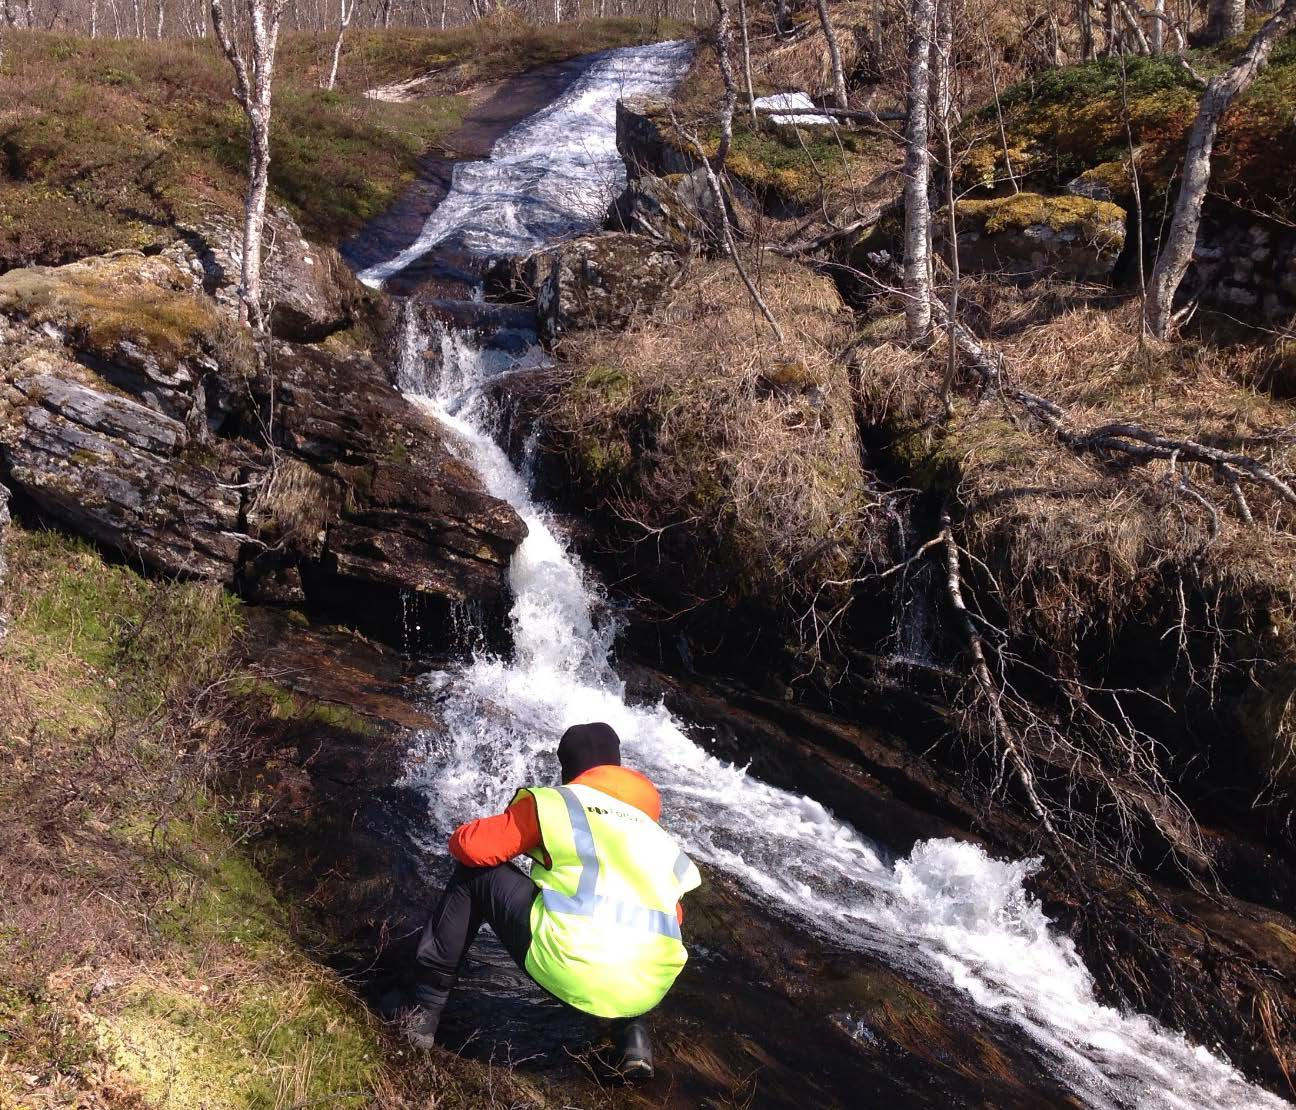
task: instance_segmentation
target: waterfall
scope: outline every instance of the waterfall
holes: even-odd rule
[[[463,664],[425,678],[439,703],[446,730],[422,735],[407,758],[406,783],[426,794],[432,839],[438,847],[456,823],[502,809],[518,786],[556,779],[555,745],[565,727],[583,721],[605,720],[620,733],[626,762],[652,777],[663,794],[663,822],[699,861],[741,883],[760,902],[847,950],[867,952],[928,982],[951,984],[979,1006],[1021,1029],[1063,1082],[1094,1108],[1152,1107],[1245,1110],[1286,1104],[1249,1084],[1227,1063],[1149,1018],[1103,1005],[1072,942],[1055,930],[1023,885],[1040,861],[996,861],[976,846],[947,839],[921,842],[906,859],[889,864],[873,844],[810,798],[778,789],[698,748],[664,706],[629,706],[611,659],[617,629],[595,581],[494,438],[496,420],[485,385],[512,364],[448,328],[426,333],[413,312],[408,313],[400,380],[411,397],[444,425],[454,449],[477,473],[490,493],[512,504],[530,531],[511,561],[513,653],[507,658],[480,650]],[[607,148],[612,110],[625,75],[644,71],[655,81],[684,55],[672,44],[615,51],[552,107],[518,126],[520,138],[500,140],[507,178],[517,151],[541,134],[563,134],[566,151]],[[448,199],[424,230],[429,245],[463,231],[494,252],[502,242],[527,242],[539,232],[518,214],[532,211],[526,196],[505,204],[496,189],[486,207]],[[440,350],[440,372],[431,375],[422,353],[430,347]],[[492,180],[487,162],[464,179],[478,184]]]

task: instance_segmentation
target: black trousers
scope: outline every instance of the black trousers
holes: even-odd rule
[[[538,889],[529,877],[511,863],[488,868],[471,868],[459,862],[423,931],[417,950],[417,977],[414,994],[420,1008],[439,1016],[456,981],[461,963],[484,921],[489,923],[506,950],[523,971],[532,938],[530,914]],[[614,1035],[620,1036],[627,1027],[642,1023],[644,1018],[618,1020],[611,1023]]]
[[[483,922],[489,923],[505,948],[519,966],[524,969],[531,938],[530,913],[538,889],[532,880],[512,863],[488,868],[472,868],[459,863],[426,925],[417,950],[418,994],[427,1004],[444,1003],[444,996],[453,986],[464,956],[474,940]]]

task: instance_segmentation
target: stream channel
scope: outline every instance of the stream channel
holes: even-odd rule
[[[531,493],[526,460],[511,460],[499,443],[507,429],[487,387],[493,378],[545,364],[545,355],[517,325],[494,329],[494,339],[406,310],[399,379],[403,392],[442,423],[490,493],[513,504],[530,532],[512,560],[511,649],[501,655],[479,642],[461,660],[423,676],[421,689],[447,728],[423,734],[406,758],[405,783],[427,800],[419,837],[431,866],[443,867],[445,837],[458,822],[502,809],[518,785],[554,779],[556,738],[573,722],[607,720],[622,736],[626,762],[650,775],[663,792],[664,824],[703,866],[710,890],[686,907],[685,933],[693,958],[657,1022],[663,1065],[651,1103],[680,1105],[751,1097],[750,1105],[1039,1106],[1255,1108],[1287,1105],[1246,1082],[1223,1058],[1142,1016],[1103,1005],[1073,943],[1053,927],[1023,886],[1036,862],[995,860],[975,845],[941,836],[898,847],[869,839],[812,798],[777,787],[693,741],[697,732],[652,698],[629,697],[614,654],[619,622],[603,588],[572,550],[557,519]],[[478,278],[487,263],[595,227],[624,178],[615,143],[615,104],[623,94],[667,92],[690,62],[690,44],[663,43],[606,52],[564,67],[551,86],[558,98],[497,136],[486,157],[440,167],[440,184],[349,254],[364,281],[399,293],[411,291],[411,271],[432,282],[433,298],[458,287],[465,312],[443,303],[445,320],[483,312]],[[451,1048],[524,1067],[570,1068],[584,1036],[580,1022],[532,989],[485,934],[443,1024]],[[867,1017],[887,1013],[885,1028]]]

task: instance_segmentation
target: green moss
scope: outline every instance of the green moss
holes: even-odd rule
[[[211,814],[189,822],[171,822],[164,827],[162,858],[174,889],[185,892],[161,905],[154,916],[158,930],[189,963],[187,976],[139,976],[94,1023],[99,1051],[155,1099],[178,1108],[283,1106],[285,1094],[298,1102],[319,1100],[342,1106],[369,1105],[381,1054],[376,1032],[360,1006],[308,962],[292,943],[285,913],[259,873],[244,858]],[[128,838],[158,845],[155,828],[133,832]],[[229,969],[221,974],[212,957],[219,953]]]
[[[108,564],[89,543],[52,531],[31,531],[17,527],[10,529],[8,547],[12,581],[23,589],[22,601],[13,609],[13,630],[5,648],[19,664],[32,674],[57,665],[68,655],[90,667],[99,680],[60,683],[52,690],[47,708],[54,717],[83,725],[108,709],[135,711],[159,704],[175,686],[217,664],[242,626],[239,603],[219,588],[203,583],[158,582],[146,579],[128,567]]]
[[[1168,57],[1126,59],[1108,59],[1047,71],[1006,90],[1000,100],[1013,172],[1038,189],[1055,190],[1079,175],[1110,164],[1128,162],[1130,139],[1137,150],[1144,204],[1163,206],[1178,174],[1189,129],[1197,112],[1200,90],[1185,70]],[[1296,97],[1296,52],[1288,41],[1275,53],[1270,66],[1247,92],[1236,100],[1222,123],[1213,156],[1212,188],[1239,205],[1289,218],[1296,214],[1296,198],[1290,190],[1287,170],[1296,159],[1296,134],[1290,126],[1290,105]],[[1007,179],[997,110],[992,104],[967,120],[962,137],[968,148],[958,175],[963,188],[987,187]],[[1241,49],[1237,41],[1209,51],[1192,51],[1191,64],[1206,77],[1226,66]],[[1116,197],[1129,187],[1117,182]]]
[[[193,294],[177,268],[168,262],[128,253],[61,268],[29,267],[0,275],[0,310],[24,317],[34,325],[50,325],[73,334],[79,344],[89,351],[110,358],[123,342],[144,349],[166,369],[174,369],[181,361],[207,354],[217,355],[225,369],[237,373],[252,366],[251,346],[247,336],[221,316],[211,301]]]
[[[373,723],[350,708],[339,704],[323,702],[304,697],[267,679],[250,676],[242,676],[232,682],[231,689],[240,696],[252,698],[261,703],[263,713],[271,719],[308,723],[365,736],[377,735],[378,729]]]
[[[212,39],[166,42],[81,38],[12,28],[5,36],[5,64],[0,70],[0,144],[6,169],[0,184],[0,271],[30,263],[57,264],[119,248],[157,249],[172,240],[174,223],[214,210],[235,216],[241,209],[246,165],[246,121],[230,94],[230,68]],[[337,243],[391,204],[417,171],[418,159],[455,131],[470,103],[455,94],[475,81],[499,79],[546,62],[670,34],[647,19],[602,20],[538,29],[512,19],[493,19],[449,32],[353,29],[346,39],[339,90],[323,91],[318,84],[331,55],[333,33],[285,36],[277,65],[270,179],[273,201],[286,205],[310,238]],[[457,78],[409,103],[378,102],[364,95],[370,86],[420,75],[439,65],[455,71]]]
[[[1125,211],[1116,204],[1073,195],[1047,196],[1024,192],[1005,197],[982,200],[967,200],[956,202],[956,214],[960,220],[978,221],[988,235],[1020,231],[1032,226],[1046,226],[1056,232],[1078,231],[1085,240],[1108,249],[1119,249],[1124,240]]]

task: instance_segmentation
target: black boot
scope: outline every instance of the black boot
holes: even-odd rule
[[[617,1023],[614,1032],[617,1054],[617,1070],[627,1082],[651,1080],[655,1073],[652,1049],[648,1031],[648,1023],[645,1015]]]
[[[407,1040],[415,1048],[427,1050],[434,1046],[441,1016],[449,996],[452,983],[445,986],[436,986],[424,983],[415,987],[415,1004],[407,1013],[404,1020],[404,1032]]]

